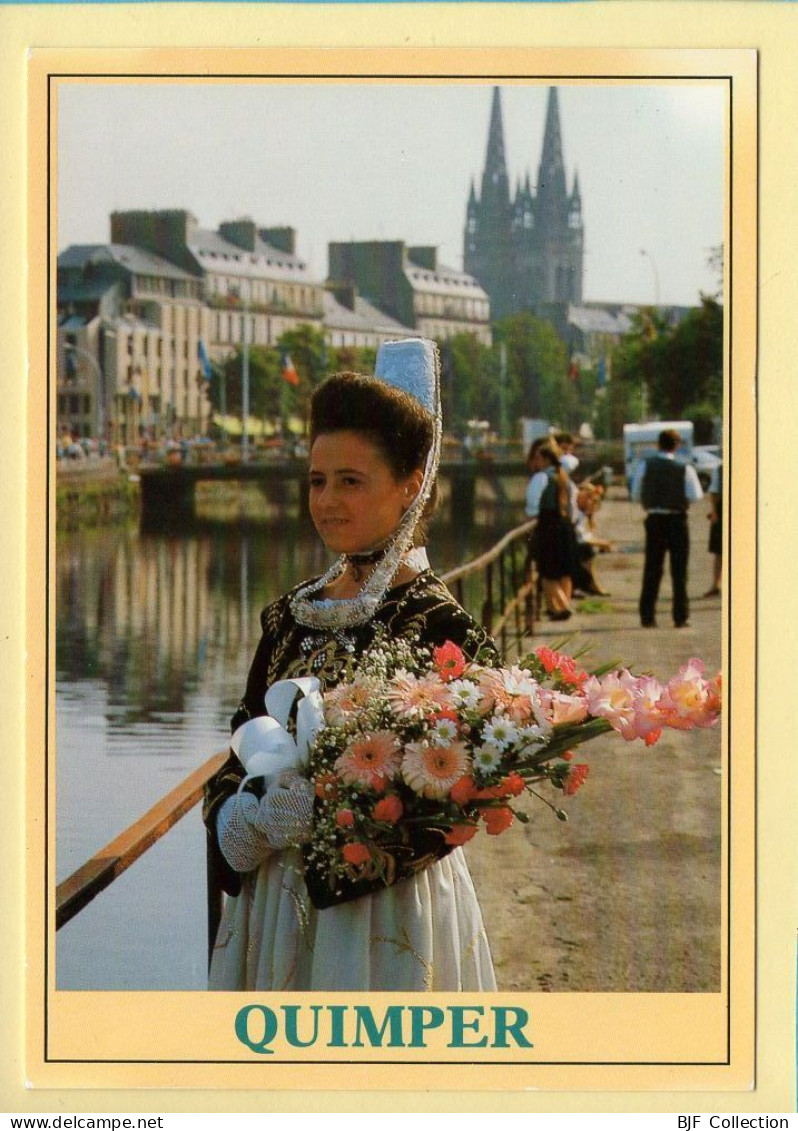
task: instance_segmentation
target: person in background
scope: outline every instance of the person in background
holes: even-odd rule
[[[559,449],[561,466],[569,476],[573,475],[579,465],[579,460],[575,453],[575,441],[570,433],[562,431],[554,434],[553,439]]]
[[[687,592],[687,574],[689,555],[688,509],[691,502],[699,501],[703,494],[695,469],[689,464],[679,462],[674,458],[682,439],[675,429],[664,429],[658,437],[658,453],[638,463],[632,483],[631,496],[633,501],[641,502],[646,512],[645,525],[646,541],[643,579],[639,607],[640,619],[642,627],[656,627],[656,605],[664,567],[665,556],[669,554],[672,585],[672,610],[674,626],[680,628],[688,626],[689,608]]]
[[[538,568],[542,583],[547,615],[551,620],[566,620],[572,615],[571,603],[575,540],[571,518],[570,480],[561,465],[559,451],[554,443],[544,442],[536,449],[535,458],[542,468],[532,476],[527,490],[526,511],[528,517],[537,519],[535,546]]]
[[[532,442],[526,457],[526,465],[531,477],[527,486],[525,500],[525,515],[531,519],[538,519],[540,497],[548,481],[543,460],[540,456],[540,449],[549,442],[547,437],[539,437]]]
[[[590,595],[610,596],[609,592],[602,587],[595,573],[594,560],[597,552],[606,552],[612,549],[612,543],[596,534],[594,517],[600,506],[604,490],[599,486],[586,482],[580,485],[577,492],[578,516],[575,526],[577,558],[574,580],[574,591],[578,590]]]
[[[712,597],[720,595],[721,591],[720,585],[722,570],[722,498],[723,464],[718,464],[713,470],[708,491],[710,510],[708,516],[710,523],[708,551],[713,555],[713,569],[712,584],[710,588],[703,596]]]

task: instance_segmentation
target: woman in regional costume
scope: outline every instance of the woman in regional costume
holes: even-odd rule
[[[261,615],[263,633],[250,670],[245,695],[232,721],[233,730],[265,713],[264,693],[278,681],[315,675],[324,691],[348,676],[354,660],[374,643],[407,637],[430,649],[452,640],[471,658],[494,651],[483,630],[457,603],[429,566],[423,546],[424,519],[433,507],[441,440],[439,361],[435,345],[421,338],[381,346],[374,378],[349,373],[332,376],[314,394],[311,411],[310,510],[318,533],[339,559],[322,577],[301,585],[266,608]],[[209,987],[216,990],[476,991],[496,989],[490,953],[477,900],[462,848],[448,846],[439,831],[418,829],[408,850],[393,861],[391,880],[353,875],[332,892],[321,874],[313,849],[314,786],[297,772],[283,773],[264,790],[261,779],[249,778],[233,753],[207,787],[203,813],[219,877],[227,898],[211,964]]]

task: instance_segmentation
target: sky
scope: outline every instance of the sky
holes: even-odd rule
[[[248,216],[264,227],[288,225],[297,229],[297,251],[319,280],[327,276],[328,241],[386,239],[438,246],[441,263],[462,269],[465,209],[472,177],[479,189],[485,159],[492,86],[479,83],[260,83],[249,81],[62,83],[58,100],[58,245],[109,242],[109,214],[114,210],[184,208],[195,214],[201,227],[215,229],[221,221]],[[695,305],[701,292],[715,293],[718,279],[707,265],[709,250],[723,242],[725,224],[726,86],[706,80],[638,84],[618,81],[559,86],[560,119],[568,187],[578,169],[585,231],[584,299],[592,301]],[[528,172],[536,184],[544,130],[548,86],[523,82],[502,87],[505,151],[511,187]]]

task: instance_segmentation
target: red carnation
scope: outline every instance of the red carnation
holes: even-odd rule
[[[574,795],[584,782],[589,770],[588,764],[575,764],[569,768],[569,773],[562,786],[564,795]]]
[[[399,820],[403,813],[403,806],[399,797],[395,794],[390,794],[376,803],[373,810],[373,815],[376,820],[394,823]]]
[[[372,857],[369,848],[363,843],[357,842],[345,845],[342,849],[342,855],[344,860],[350,865],[359,866],[368,863]]]
[[[558,667],[561,658],[560,653],[545,646],[540,646],[535,650],[535,654],[540,661],[546,673],[550,674]]]
[[[499,835],[508,829],[512,824],[514,820],[514,816],[511,810],[506,807],[487,808],[481,813],[486,826],[486,830],[489,835]]]
[[[443,646],[433,649],[433,661],[442,680],[447,681],[459,678],[462,674],[466,665],[466,659],[461,649],[451,641],[446,641]]]
[[[336,814],[336,823],[339,828],[347,828],[352,827],[355,823],[355,816],[351,809],[341,809]]]
[[[449,795],[452,801],[461,806],[466,806],[477,796],[477,792],[474,780],[471,775],[465,775],[458,780],[451,789]]]
[[[521,775],[516,772],[512,772],[502,780],[502,789],[505,795],[517,796],[524,792],[525,788],[525,783]]]

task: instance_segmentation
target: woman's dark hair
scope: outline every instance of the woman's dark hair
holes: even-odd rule
[[[548,443],[548,437],[541,436],[533,440],[527,452],[525,460],[527,470],[531,473],[533,470],[533,462],[534,458],[544,444]]]
[[[567,516],[569,509],[569,482],[567,474],[561,464],[561,452],[556,442],[550,441],[541,445],[537,452],[554,470],[557,484],[558,506],[561,515]]]
[[[314,392],[311,399],[310,424],[310,442],[311,448],[318,435],[341,431],[355,432],[367,439],[377,448],[397,480],[405,478],[415,470],[424,468],[434,435],[434,422],[429,412],[412,396],[371,376],[345,371],[330,376]],[[421,545],[425,541],[427,524],[437,506],[437,483],[435,483],[416,530],[415,545]]]

